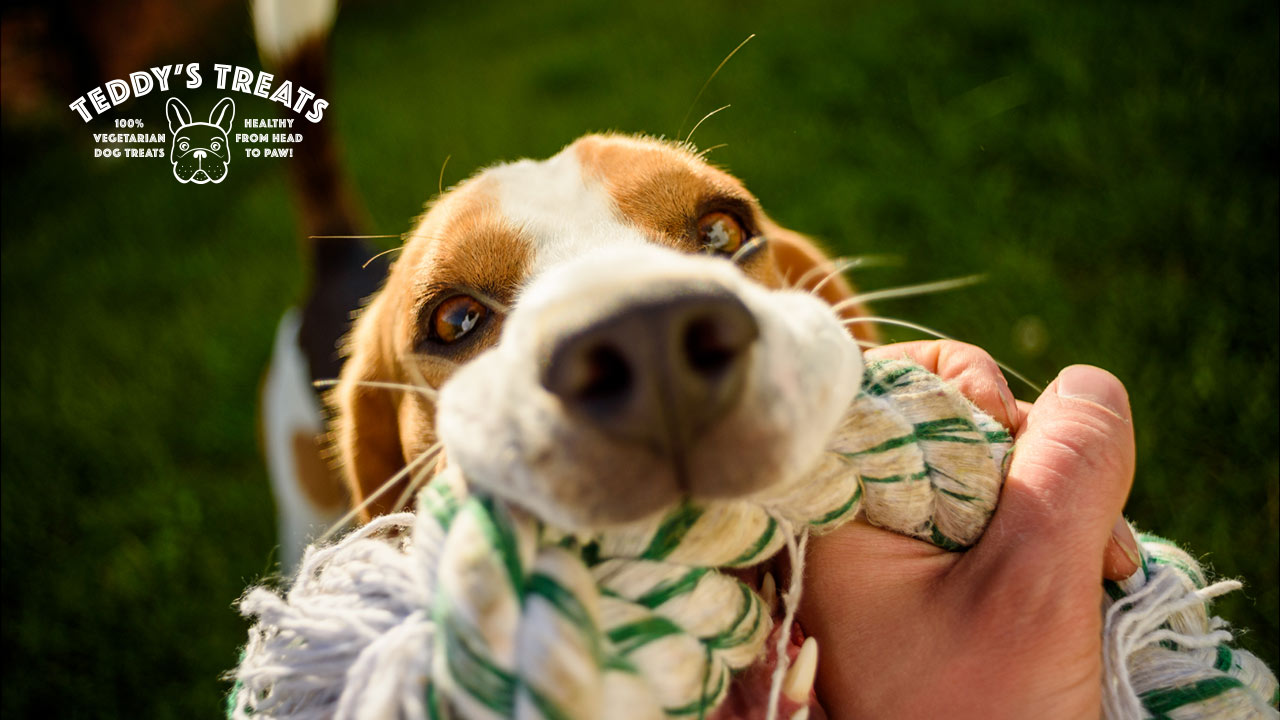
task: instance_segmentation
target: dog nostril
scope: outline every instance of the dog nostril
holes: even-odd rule
[[[603,402],[620,399],[629,392],[633,384],[632,372],[624,356],[616,349],[608,345],[598,345],[585,352],[582,359],[581,378],[576,394],[580,399],[589,402]]]
[[[691,368],[700,375],[709,376],[720,375],[731,364],[741,348],[731,346],[723,335],[723,328],[710,319],[703,318],[695,320],[689,324],[684,333],[683,344],[685,354]]]
[[[728,306],[724,311],[693,318],[686,326],[681,340],[686,362],[697,375],[712,380],[726,373],[758,337],[758,327],[745,309],[738,313],[736,306]]]
[[[607,338],[587,337],[567,341],[554,353],[544,370],[542,385],[570,407],[587,412],[592,415],[612,415],[630,399],[637,382],[632,364],[627,358],[626,350]]]

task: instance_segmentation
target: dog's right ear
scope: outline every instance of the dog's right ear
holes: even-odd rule
[[[405,466],[398,418],[401,393],[381,387],[371,387],[367,383],[404,382],[393,365],[388,312],[383,309],[386,293],[380,293],[366,308],[355,325],[348,346],[352,353],[344,364],[338,385],[330,398],[336,412],[333,428],[338,456],[354,504],[359,505]],[[372,503],[361,512],[362,521],[389,509],[399,493],[393,490],[382,495],[381,502]]]
[[[840,308],[840,317],[847,319],[871,316],[870,311],[856,298],[857,292],[825,252],[807,237],[769,222],[764,227],[773,260],[783,286],[791,287],[816,294],[829,304]],[[856,339],[868,342],[880,342],[880,336],[875,326],[867,323],[851,323],[847,328]]]
[[[183,127],[190,124],[192,119],[191,113],[185,105],[177,97],[170,97],[166,104],[166,115],[171,133],[175,133]]]

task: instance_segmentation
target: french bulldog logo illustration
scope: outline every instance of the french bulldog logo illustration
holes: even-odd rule
[[[235,111],[234,101],[226,96],[216,104],[210,114],[208,122],[192,122],[192,116],[185,104],[175,97],[169,97],[166,106],[166,115],[172,137],[170,153],[175,178],[182,183],[219,183],[227,176],[230,159],[230,146],[228,135],[231,129]]]

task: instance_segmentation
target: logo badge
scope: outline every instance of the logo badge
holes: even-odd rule
[[[230,160],[230,135],[236,106],[231,98],[225,97],[216,104],[210,113],[208,122],[193,122],[191,113],[183,102],[175,97],[170,97],[166,104],[166,115],[172,137],[170,156],[175,178],[182,183],[220,183],[227,177]]]

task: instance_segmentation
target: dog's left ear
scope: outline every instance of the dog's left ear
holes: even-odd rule
[[[798,233],[770,223],[764,230],[781,286],[813,292],[816,288],[816,294],[832,306],[839,306],[839,316],[848,319],[871,316],[866,306],[854,300],[857,293],[852,285],[823,251],[810,239]],[[856,323],[847,326],[851,335],[860,340],[878,342],[881,337],[872,323]]]
[[[384,310],[388,293],[384,291],[375,297],[357,320],[349,344],[352,352],[343,367],[339,383],[330,397],[330,403],[336,412],[333,424],[333,438],[353,503],[360,504],[381,489],[405,464],[400,438],[398,394],[367,383],[404,382],[394,370],[387,334],[390,330],[389,317]],[[389,511],[407,481],[401,480],[396,487],[369,504],[361,513],[362,521]]]
[[[230,97],[223,97],[214,107],[211,112],[209,119],[209,123],[219,127],[225,133],[230,133],[234,117],[235,109],[234,103]]]

